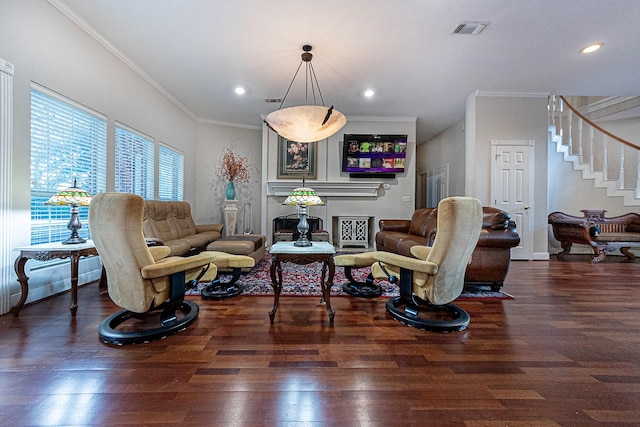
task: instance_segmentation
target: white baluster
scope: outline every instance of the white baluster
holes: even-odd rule
[[[636,151],[637,172],[637,173],[635,189],[635,196],[636,198],[640,198],[640,150]]]
[[[602,165],[603,173],[603,180],[607,181],[608,177],[608,158],[607,160],[608,152],[608,138],[607,136],[603,134],[603,167]]]
[[[594,128],[591,126],[589,126],[589,154],[590,172],[593,173],[594,169],[593,149],[594,141]]]
[[[572,130],[572,110],[569,110],[568,115],[568,152],[571,156],[573,154],[573,150],[572,145],[573,147],[573,142],[572,137],[573,139]]]
[[[563,120],[562,101],[563,100],[560,100],[559,119],[559,123],[558,127],[559,131],[557,133],[560,135],[561,139],[561,144],[564,144],[564,137]]]
[[[580,162],[583,163],[583,149],[582,145],[583,131],[583,120],[580,118],[578,122],[578,154],[580,157]]]
[[[624,187],[625,176],[624,159],[624,145],[620,143],[619,142],[620,150],[620,163],[619,174],[618,185],[618,189],[623,189]]]

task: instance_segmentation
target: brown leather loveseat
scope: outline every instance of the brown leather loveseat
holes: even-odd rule
[[[483,223],[478,242],[466,270],[465,279],[465,284],[489,284],[493,290],[499,290],[503,285],[510,263],[510,249],[518,245],[520,241],[515,224],[508,213],[496,208],[484,206],[483,211]],[[376,250],[396,253],[411,257],[410,248],[415,245],[432,245],[435,239],[437,220],[437,208],[423,208],[415,211],[411,220],[391,219],[383,219],[379,221],[380,230],[375,236]]]

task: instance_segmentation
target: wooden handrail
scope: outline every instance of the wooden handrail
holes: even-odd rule
[[[560,96],[564,104],[574,113],[581,119],[586,122],[591,126],[609,137],[621,143],[637,150],[640,150],[640,146],[637,145],[619,137],[604,129],[598,125],[587,118],[571,105],[564,96]]]

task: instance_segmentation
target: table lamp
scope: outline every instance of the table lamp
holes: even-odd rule
[[[308,240],[307,235],[309,228],[309,224],[307,220],[307,206],[313,206],[324,205],[324,203],[313,189],[305,186],[294,189],[282,204],[285,205],[299,206],[299,222],[297,228],[299,235],[298,241],[294,242],[294,246],[301,247],[305,247],[312,246],[312,242]]]
[[[86,242],[86,240],[80,237],[77,230],[82,227],[81,223],[78,217],[78,206],[89,206],[92,198],[90,194],[85,190],[77,187],[75,177],[73,186],[65,190],[60,191],[52,196],[45,204],[46,205],[60,206],[67,205],[71,205],[71,217],[67,227],[72,232],[70,237],[61,243],[64,244],[77,244]]]

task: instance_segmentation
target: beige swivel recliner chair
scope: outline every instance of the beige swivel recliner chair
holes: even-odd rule
[[[400,296],[387,301],[386,307],[391,316],[405,324],[421,329],[444,332],[465,330],[470,320],[468,313],[452,303],[463,291],[465,271],[480,235],[483,214],[480,201],[470,197],[451,197],[442,200],[438,206],[437,231],[433,246],[414,246],[411,251],[415,258],[379,251],[363,255],[371,256],[377,261],[372,266],[372,275],[379,279],[386,278],[400,287]]]
[[[213,262],[215,254],[204,252],[187,258],[168,256],[170,250],[167,246],[148,247],[142,231],[143,199],[137,195],[122,193],[100,193],[93,198],[90,206],[89,219],[91,235],[106,272],[109,295],[113,302],[124,309],[104,320],[99,327],[99,337],[103,342],[111,344],[128,344],[145,342],[162,338],[183,330],[195,320],[199,312],[198,304],[184,300],[186,282],[195,281],[211,281],[216,275],[217,269]],[[160,310],[158,322],[149,324],[152,314]]]

